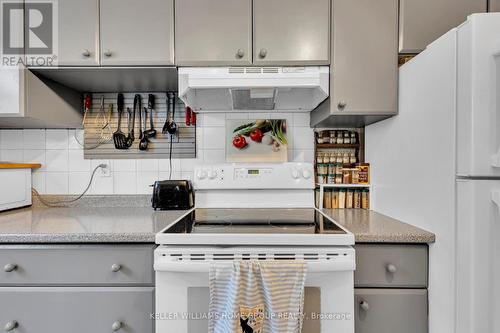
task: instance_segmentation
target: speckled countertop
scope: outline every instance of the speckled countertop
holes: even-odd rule
[[[75,206],[62,208],[48,208],[35,201],[32,207],[13,210],[0,213],[0,243],[155,243],[155,234],[187,212],[185,211],[154,211],[150,206],[150,197],[119,196],[90,196]],[[323,209],[325,213],[354,234],[357,242],[384,243],[429,243],[434,242],[435,238],[434,234],[372,211],[347,209],[343,210]]]
[[[323,212],[355,235],[355,241],[358,243],[368,242],[366,243],[433,243],[435,240],[435,235],[432,233],[384,215],[373,211],[358,209],[323,209]]]
[[[0,213],[0,243],[155,243],[155,234],[184,214],[186,211],[155,211],[150,207],[118,207],[110,208],[100,207],[96,208],[80,207],[72,208],[24,208]]]

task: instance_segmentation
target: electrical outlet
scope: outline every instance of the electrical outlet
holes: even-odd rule
[[[105,167],[100,167],[100,176],[103,177],[109,177],[111,176],[111,172],[110,161],[103,161],[100,163],[105,165]]]

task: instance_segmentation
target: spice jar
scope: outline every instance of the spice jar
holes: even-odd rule
[[[336,172],[336,164],[334,163],[329,163],[328,166],[328,174],[335,174]]]
[[[347,192],[346,197],[346,201],[345,208],[351,209],[352,207],[353,209],[353,198],[354,194],[352,189],[348,189]]]
[[[317,169],[318,174],[320,174],[324,175],[328,174],[328,164],[323,163],[319,163],[321,164],[318,164]]]
[[[342,179],[343,184],[351,184],[352,180],[352,169],[343,169],[343,174],[342,172],[343,177],[343,181]]]
[[[335,184],[342,184],[343,179],[343,175],[342,173],[338,173],[336,174],[335,175]]]
[[[349,162],[350,164],[354,164],[358,161],[357,160],[356,156],[354,152],[351,152],[349,156]]]
[[[357,142],[356,132],[351,132],[350,136],[351,138],[351,144],[356,144]]]
[[[316,208],[319,208],[320,204],[319,206],[320,200],[320,188],[318,187],[316,187],[315,192],[315,202]]]
[[[339,194],[338,204],[338,208],[343,209],[345,208],[346,198],[346,189],[340,189]]]
[[[337,189],[333,189],[332,194],[332,208],[335,209],[339,208],[339,190]]]
[[[337,138],[336,143],[339,144],[343,144],[344,142],[344,137],[342,131],[337,131]]]
[[[330,174],[330,172],[327,176],[327,184],[335,184],[335,174]]]
[[[329,143],[336,143],[336,132],[334,131],[330,131],[329,134]]]
[[[344,144],[350,144],[351,142],[350,135],[349,131],[345,131],[344,134]]]
[[[343,154],[343,158],[342,163],[345,164],[349,164],[349,159],[350,161],[349,156],[347,152]]]
[[[352,169],[352,184],[358,184],[359,182],[359,170],[357,168],[353,168],[355,169]]]
[[[359,209],[360,207],[361,209],[361,191],[358,189],[357,188],[354,192],[353,208]]]
[[[323,207],[329,209],[333,208],[332,207],[332,189],[328,188],[325,188],[324,191],[324,198]]]
[[[327,179],[327,175],[325,174],[319,174],[318,172],[317,176],[317,180],[315,181],[319,184],[326,184]]]
[[[364,189],[362,190],[361,199],[361,208],[364,209],[369,209],[370,206],[369,201],[369,189]]]

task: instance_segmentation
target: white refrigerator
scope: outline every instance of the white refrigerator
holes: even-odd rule
[[[371,162],[372,198],[373,209],[436,233],[436,242],[430,245],[429,280],[429,332],[434,333],[500,333],[500,13],[470,15],[465,23],[449,32],[427,47],[425,51],[400,68],[399,97],[399,115],[366,127],[366,159]]]

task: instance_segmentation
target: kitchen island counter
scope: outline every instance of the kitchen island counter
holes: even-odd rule
[[[324,213],[355,235],[355,239],[356,243],[433,243],[435,240],[435,235],[432,233],[371,210],[357,209],[323,209]]]

